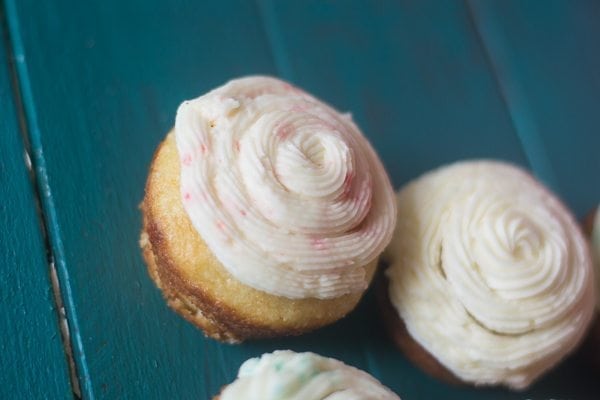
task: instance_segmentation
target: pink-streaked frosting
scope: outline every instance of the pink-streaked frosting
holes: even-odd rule
[[[594,278],[588,246],[575,220],[559,200],[530,175],[517,167],[494,161],[472,161],[453,164],[431,172],[408,184],[398,194],[398,222],[395,234],[387,250],[390,266],[386,273],[390,280],[389,297],[412,337],[460,379],[480,385],[502,385],[522,390],[574,349],[586,332],[594,310]]]
[[[365,266],[377,258],[390,240],[396,217],[394,193],[380,160],[349,115],[341,114],[329,106],[288,83],[270,77],[248,77],[232,81],[196,99],[184,102],[178,109],[175,127],[175,136],[181,164],[181,194],[184,207],[194,227],[223,266],[239,281],[261,291],[294,299],[311,297],[327,299],[364,290],[367,285]]]

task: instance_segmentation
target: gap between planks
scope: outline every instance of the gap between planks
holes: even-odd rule
[[[16,108],[20,134],[23,142],[23,158],[33,190],[37,218],[42,234],[48,267],[48,271],[52,287],[54,303],[60,330],[64,353],[69,367],[69,375],[73,398],[82,399],[81,391],[73,354],[68,323],[64,306],[63,298],[55,264],[53,251],[50,243],[46,220],[43,210],[39,182],[36,175],[35,160],[32,160],[27,119],[19,82],[19,75],[16,64],[19,60],[13,48],[6,10],[6,5],[4,1],[0,1],[0,20],[2,39],[5,45],[12,92]]]

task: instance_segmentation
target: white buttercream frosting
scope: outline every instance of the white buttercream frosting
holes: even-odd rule
[[[220,396],[220,400],[399,400],[398,396],[385,387],[377,380],[365,372],[334,359],[323,357],[313,353],[297,353],[290,351],[277,351],[247,361],[241,366],[237,379],[223,390]]]
[[[460,379],[482,385],[504,385],[516,389],[525,388],[546,370],[552,367],[576,346],[584,334],[592,316],[594,305],[593,271],[586,241],[572,216],[555,196],[522,169],[503,163],[488,160],[457,163],[431,172],[408,184],[398,194],[398,222],[394,237],[386,253],[391,264],[386,273],[390,280],[389,293],[390,299],[414,339]]]
[[[378,157],[349,115],[344,115],[290,84],[269,77],[249,77],[235,80],[179,107],[174,129],[181,163],[181,193],[184,207],[193,225],[216,257],[235,278],[247,285],[271,294],[293,298],[331,298],[364,290],[367,285],[365,266],[379,256],[391,238],[396,215],[393,189]]]

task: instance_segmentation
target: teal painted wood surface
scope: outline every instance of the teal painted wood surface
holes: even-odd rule
[[[233,76],[250,73],[275,73],[257,11],[252,3],[239,1],[235,13],[231,14],[231,3],[199,7],[197,2],[185,2],[173,7],[164,2],[119,4],[112,2],[67,2],[7,1],[9,22],[16,49],[24,60],[19,71],[32,139],[46,165],[48,192],[45,209],[65,298],[78,370],[85,398],[210,398],[226,382],[235,376],[235,367],[251,353],[203,339],[202,334],[169,310],[147,275],[137,244],[142,221],[138,208],[152,154],[172,124],[175,111],[182,99],[194,97]]]
[[[600,1],[583,1],[573,2],[553,0],[543,2],[519,1],[470,2],[478,29],[485,44],[510,112],[511,118],[527,152],[527,156],[537,174],[558,192],[580,218],[597,205],[600,197]]]
[[[58,313],[55,308],[48,264],[46,259],[44,241],[39,219],[36,210],[36,203],[25,161],[25,149],[19,127],[12,89],[8,71],[8,54],[4,41],[0,42],[0,240],[0,399],[63,399],[72,398],[65,354],[63,350],[58,322]]]
[[[365,7],[362,1],[349,4],[342,2],[294,2],[261,1],[268,32],[277,39],[274,53],[287,62],[279,69],[283,76],[324,97],[341,109],[350,111],[378,150],[396,187],[434,167],[463,158],[499,157],[524,165],[527,161],[511,123],[485,55],[470,19],[467,7],[461,2],[420,1],[388,1]]]
[[[536,141],[523,140],[523,131],[513,113],[521,107],[507,94],[503,76],[498,74],[498,56],[489,40],[479,35],[491,24],[471,3],[426,1],[346,2],[233,1],[199,5],[188,0],[174,3],[99,1],[75,4],[6,0],[13,48],[23,58],[18,70],[31,138],[47,189],[43,203],[69,318],[78,373],[85,398],[155,398],[208,399],[233,378],[240,363],[248,357],[279,348],[315,351],[366,369],[407,399],[445,398],[480,399],[565,398],[584,399],[600,392],[596,378],[572,359],[525,393],[450,387],[424,375],[396,351],[383,334],[371,292],[348,319],[306,336],[230,346],[205,339],[199,331],[168,310],[146,273],[137,244],[141,222],[138,207],[152,153],[171,125],[178,104],[234,77],[254,73],[275,74],[292,81],[344,110],[350,110],[380,153],[396,187],[428,169],[450,161],[470,157],[497,157],[535,168],[543,178],[547,176],[533,157],[540,141],[546,149],[564,148],[558,129]],[[576,140],[584,144],[577,156],[594,160],[599,136],[581,134]],[[573,162],[568,171],[593,180],[599,173]],[[587,203],[590,196],[578,189],[574,194],[566,194],[571,204]],[[548,156],[545,162],[556,170],[567,161]],[[573,91],[565,93],[575,102],[588,102]],[[598,121],[589,118],[587,124],[598,131]],[[510,25],[497,32],[509,36]],[[547,119],[554,116],[550,103]],[[566,147],[567,154],[579,147]]]

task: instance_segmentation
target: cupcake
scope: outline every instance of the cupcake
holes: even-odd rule
[[[246,339],[300,334],[336,321],[354,308],[372,279],[380,254],[391,239],[396,216],[394,193],[383,167],[375,152],[348,114],[342,114],[301,90],[277,79],[265,77],[248,77],[232,81],[196,99],[184,102],[178,110],[174,129],[159,146],[152,162],[142,205],[143,229],[140,242],[150,275],[164,294],[170,306],[213,338],[234,343]]]
[[[386,253],[389,266],[385,273],[388,283],[383,306],[387,325],[395,342],[412,360],[437,377],[451,381],[481,385],[502,385],[515,390],[524,389],[578,346],[588,329],[594,310],[595,299],[592,264],[587,243],[573,217],[557,198],[530,175],[517,167],[495,161],[471,161],[457,163],[430,172],[410,183],[399,192],[397,197],[398,221],[394,235]]]
[[[237,379],[232,383],[224,387],[221,393],[212,400],[279,400],[287,399],[310,400],[343,400],[347,399],[366,400],[400,400],[397,396],[373,377],[365,372],[334,359],[321,356],[310,352],[302,353],[297,353],[290,351],[276,351],[269,354],[265,354],[260,357],[247,360],[240,368]]]
[[[584,233],[589,237],[592,254],[592,258],[594,262],[596,301],[594,320],[592,324],[588,335],[580,352],[584,359],[595,367],[600,369],[600,216],[599,207],[596,207],[593,211],[589,213],[584,222]]]
[[[600,207],[596,207],[593,211],[589,213],[589,214],[584,222],[584,231],[589,238],[592,253],[592,257],[595,267],[596,275],[595,273],[596,281],[596,292],[600,295],[600,211]],[[597,311],[600,311],[600,296],[597,296],[597,300],[596,305]]]

